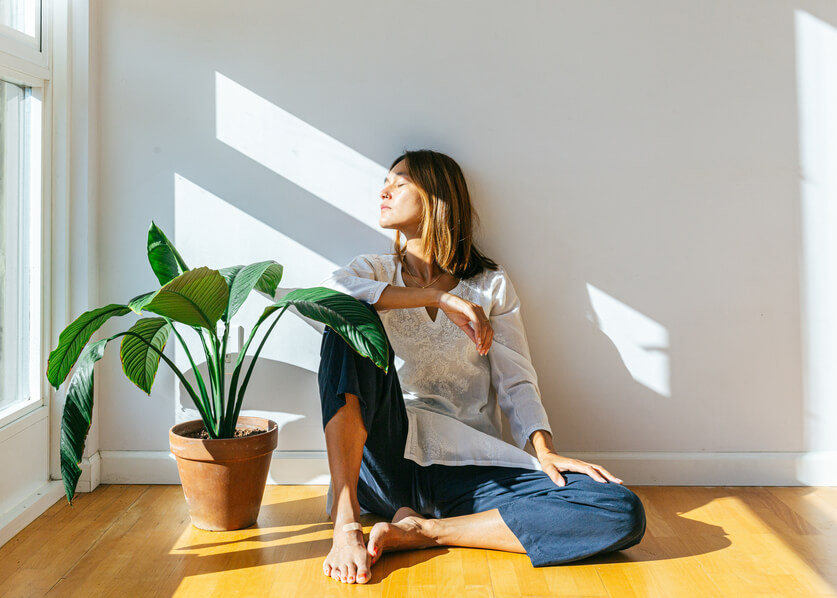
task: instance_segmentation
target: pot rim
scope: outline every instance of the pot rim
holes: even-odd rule
[[[278,424],[274,421],[267,418],[244,416],[238,418],[237,427],[242,424],[267,428],[268,432],[245,437],[222,439],[206,439],[192,438],[180,435],[180,432],[198,427],[203,428],[203,420],[192,420],[174,425],[169,431],[169,442],[171,452],[179,459],[184,459],[209,462],[232,461],[255,458],[259,455],[273,452],[278,444]]]
[[[238,441],[250,439],[263,436],[271,433],[278,429],[278,423],[271,419],[255,416],[240,416],[237,421],[236,425],[236,429],[243,427],[250,427],[267,428],[264,432],[246,437],[220,438],[214,439],[210,438],[206,439],[202,439],[185,436],[181,433],[194,428],[201,429],[206,427],[202,419],[197,419],[181,422],[172,426],[169,431],[171,434],[184,441],[195,441],[205,443],[211,443],[227,441]]]

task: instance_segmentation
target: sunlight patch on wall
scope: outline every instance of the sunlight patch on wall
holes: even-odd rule
[[[621,302],[593,285],[587,283],[587,292],[595,314],[588,316],[614,344],[633,379],[662,396],[670,397],[669,335],[666,328],[654,320]]]
[[[390,235],[378,226],[379,208],[378,195],[388,170],[363,155],[220,73],[216,73],[216,135],[217,139],[368,226],[389,240]]]
[[[805,407],[804,419],[806,450],[837,450],[835,423],[837,419],[837,371],[834,366],[837,361],[837,67],[837,29],[806,12],[796,10],[795,15],[797,84],[799,130],[802,264],[801,297]],[[816,485],[827,484],[827,480],[804,479],[804,482]]]
[[[186,262],[192,268],[203,265],[217,268],[272,259],[285,266],[281,288],[294,288],[315,286],[337,268],[335,264],[182,176],[175,173],[175,244]],[[319,361],[320,333],[290,312],[285,312],[259,356],[317,372]],[[232,324],[242,325],[247,335],[268,303],[268,299],[254,291],[236,315]],[[247,353],[252,354],[257,346],[254,342]],[[279,342],[283,337],[290,338],[294,342]]]

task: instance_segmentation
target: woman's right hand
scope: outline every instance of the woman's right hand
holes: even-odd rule
[[[442,292],[438,302],[438,307],[446,314],[449,319],[466,333],[471,340],[475,342],[479,354],[484,355],[489,351],[493,337],[493,331],[489,319],[480,305],[469,301],[447,292]]]

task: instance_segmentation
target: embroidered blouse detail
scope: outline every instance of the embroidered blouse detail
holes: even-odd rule
[[[409,425],[404,457],[422,465],[496,465],[541,470],[538,460],[523,449],[533,431],[540,429],[551,431],[542,402],[521,316],[519,299],[503,267],[463,280],[449,292],[482,306],[492,325],[494,336],[487,355],[479,355],[475,344],[439,308],[433,321],[424,307],[378,311],[396,356],[395,362],[404,397]],[[372,304],[376,303],[387,285],[404,286],[400,265],[393,255],[366,254],[357,257],[347,266],[336,271],[319,285],[335,289]],[[507,417],[516,447],[504,441],[501,431],[501,411]]]

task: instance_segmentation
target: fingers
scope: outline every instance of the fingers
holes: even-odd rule
[[[490,323],[486,317],[484,328],[485,333],[483,339],[483,344],[484,354],[488,352],[492,342],[494,333]]]
[[[584,472],[596,481],[606,483],[606,478],[599,474],[598,470],[592,466],[588,466]]]
[[[473,311],[474,313],[470,316],[475,325],[477,340],[476,340],[478,352],[482,355],[487,354],[493,338],[493,331],[489,320],[481,306],[475,304]]]
[[[623,484],[623,480],[615,476],[602,467],[595,465],[595,466],[608,480],[619,484]]]
[[[451,303],[440,303],[440,307],[448,316],[475,344],[479,353],[483,355],[487,354],[493,341],[494,332],[489,319],[480,305],[452,295]]]
[[[460,324],[460,327],[472,341],[476,344],[478,344],[478,339],[476,331],[470,326],[470,323]]]
[[[612,482],[618,484],[624,484],[623,480],[615,476],[599,465],[571,459],[562,461],[559,463],[551,463],[543,469],[558,486],[564,486],[567,482],[559,473],[563,470],[585,474],[594,480],[601,483]]]
[[[566,482],[564,478],[560,473],[557,467],[551,467],[548,473],[549,476],[556,485],[561,486],[565,486]]]
[[[609,480],[615,483],[622,484],[622,480],[614,476],[601,466],[593,464],[587,464],[588,466],[585,471],[588,475],[598,482],[607,483]]]

